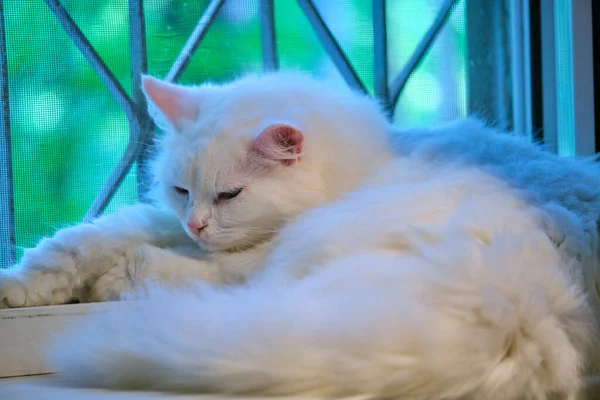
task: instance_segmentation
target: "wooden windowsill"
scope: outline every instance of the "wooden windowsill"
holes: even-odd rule
[[[228,398],[221,396],[208,395],[176,394],[149,392],[114,391],[78,388],[71,388],[63,386],[55,376],[51,375],[44,375],[40,376],[13,378],[4,378],[0,379],[0,398],[9,400],[64,400],[68,399],[85,400],[135,400],[158,399],[167,399],[186,400],[190,399],[207,400],[232,400],[233,398]],[[250,398],[243,398],[243,400],[254,400]],[[269,400],[276,400],[270,397]]]
[[[125,400],[162,398],[177,399],[201,399],[205,400],[226,399],[227,397],[206,395],[179,395],[160,393],[138,392],[120,392],[63,387],[57,377],[49,374],[53,372],[46,363],[44,355],[46,346],[53,335],[61,334],[72,324],[79,322],[87,315],[104,312],[114,307],[128,306],[128,302],[112,302],[108,303],[79,304],[15,309],[0,310],[0,399],[23,400],[61,400],[69,398],[86,400],[121,399]],[[584,391],[576,400],[600,399],[600,376],[593,376],[586,379]]]
[[[85,316],[95,313],[104,312],[113,307],[124,307],[127,303],[117,302],[110,302],[106,303],[94,303],[39,307],[11,309],[0,310],[0,378],[42,374],[54,372],[48,366],[45,360],[46,347],[53,336],[61,334],[73,324],[81,321]]]

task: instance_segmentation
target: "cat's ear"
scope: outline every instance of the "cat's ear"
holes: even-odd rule
[[[303,147],[304,136],[301,130],[288,124],[278,123],[268,126],[260,131],[252,143],[252,150],[258,156],[260,160],[270,163],[277,163],[285,165],[292,165],[299,161]]]
[[[168,127],[180,128],[180,124],[185,120],[191,121],[195,121],[198,115],[200,97],[196,89],[170,83],[145,75],[142,78],[142,86],[148,102],[148,111],[158,126],[164,129]]]

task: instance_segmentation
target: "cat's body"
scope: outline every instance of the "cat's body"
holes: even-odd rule
[[[324,86],[303,77],[277,74],[261,78],[247,78],[226,86],[186,89],[147,79],[144,84],[157,122],[169,131],[156,164],[157,194],[172,212],[137,204],[94,223],[66,229],[24,254],[23,270],[0,275],[0,298],[10,306],[54,304],[79,296],[84,300],[119,298],[140,282],[158,283],[172,289],[149,288],[150,299],[99,318],[68,337],[54,352],[54,360],[65,375],[93,386],[137,386],[158,389],[332,395],[362,394],[420,399],[483,398],[497,399],[544,398],[552,393],[575,394],[585,369],[594,370],[599,360],[592,344],[597,298],[595,287],[598,258],[597,220],[600,214],[600,175],[592,163],[561,159],[515,137],[500,136],[471,119],[426,132],[400,132],[389,142],[391,127],[374,104],[362,96]]]

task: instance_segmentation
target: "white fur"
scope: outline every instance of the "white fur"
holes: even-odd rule
[[[497,134],[471,119],[431,130],[399,132],[389,144],[390,127],[377,107],[365,97],[323,85],[301,76],[276,74],[260,78],[249,77],[224,86],[172,87],[146,77],[145,84],[156,120],[168,130],[155,165],[157,198],[175,212],[183,227],[191,220],[209,221],[202,233],[185,240],[171,213],[141,205],[100,221],[62,231],[27,253],[20,270],[0,276],[0,299],[12,306],[61,302],[73,297],[100,299],[123,296],[141,282],[150,282],[147,300],[105,316],[95,317],[52,349],[51,358],[62,373],[73,381],[93,386],[272,394],[365,395],[425,399],[544,399],[553,394],[574,394],[584,371],[595,369],[599,358],[592,343],[598,257],[599,175],[590,162],[559,159],[518,138]],[[269,124],[290,124],[304,133],[301,158],[291,165],[255,163],[252,142]],[[178,90],[199,106],[173,110],[171,100]],[[241,194],[229,202],[214,203],[216,193],[243,186]],[[225,289],[211,284],[245,282]],[[188,189],[189,195],[177,194],[172,186]],[[85,293],[83,282],[93,288]]]
[[[577,389],[585,352],[590,340],[590,312],[581,290],[572,281],[567,272],[576,262],[563,259],[542,229],[544,216],[521,201],[497,181],[472,170],[436,171],[419,162],[405,159],[386,174],[389,186],[368,189],[298,218],[282,231],[281,242],[273,252],[264,275],[241,288],[226,291],[200,287],[196,293],[154,293],[151,300],[133,311],[124,310],[97,320],[67,339],[57,351],[57,364],[68,377],[88,384],[113,387],[139,386],[167,390],[188,390],[278,394],[308,393],[321,396],[363,394],[424,399],[451,398],[468,395],[478,398],[519,399],[527,395],[539,399],[554,391],[569,394]],[[405,178],[417,169],[419,177]],[[364,232],[378,232],[365,237]]]

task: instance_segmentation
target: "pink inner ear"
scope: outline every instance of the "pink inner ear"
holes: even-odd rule
[[[304,137],[301,131],[289,125],[283,124],[273,124],[262,130],[254,141],[252,145],[253,150],[259,154],[265,159],[279,162],[285,165],[291,165],[298,161],[303,148],[303,141]]]
[[[175,124],[182,119],[196,120],[198,109],[198,99],[193,94],[189,88],[165,82],[149,76],[144,76],[142,80],[143,87],[146,94],[149,99],[164,115],[168,119],[170,123]]]

